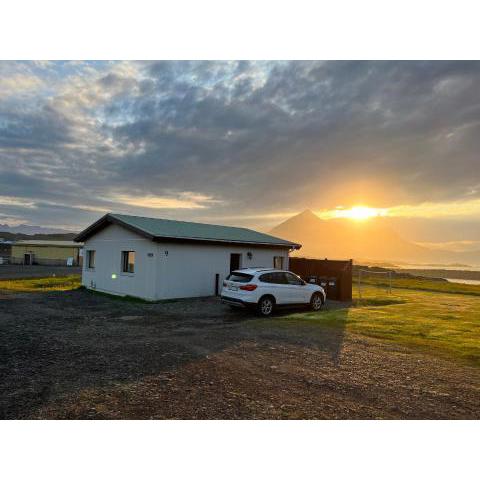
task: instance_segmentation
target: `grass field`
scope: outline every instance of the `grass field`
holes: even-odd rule
[[[429,281],[403,279],[393,282],[392,294],[388,294],[383,287],[372,284],[364,287],[361,301],[354,292],[354,307],[317,313],[311,312],[301,312],[271,319],[272,324],[281,325],[286,328],[313,327],[317,325],[328,325],[334,328],[343,329],[347,332],[364,335],[420,349],[428,353],[450,358],[473,365],[480,366],[480,286],[464,285]],[[442,292],[433,291],[437,284],[441,284]]]
[[[53,291],[62,291],[75,289],[80,287],[81,283],[81,279],[80,275],[68,275],[70,276],[58,277],[51,277],[28,279],[6,280],[0,280],[0,290],[20,292],[30,292]]]
[[[480,286],[448,282],[421,278],[392,278],[392,287],[397,288],[431,291],[431,292],[463,294],[478,296],[480,296]],[[381,277],[372,275],[370,276],[362,276],[362,285],[365,284],[380,287],[388,287],[388,279],[385,275]],[[356,289],[356,279],[354,279],[354,289]]]

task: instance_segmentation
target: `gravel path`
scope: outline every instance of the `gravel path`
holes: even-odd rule
[[[276,328],[247,312],[230,310],[213,298],[154,304],[143,304],[108,298],[83,291],[23,294],[0,293],[0,418],[480,418],[480,370],[422,354],[404,347],[348,334],[341,328],[318,327]]]

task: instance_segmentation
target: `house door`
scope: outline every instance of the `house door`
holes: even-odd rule
[[[24,265],[31,265],[32,263],[32,254],[28,253],[27,253],[25,254],[24,255]]]
[[[231,272],[240,268],[241,264],[241,254],[233,253],[231,253],[230,258],[230,272]]]

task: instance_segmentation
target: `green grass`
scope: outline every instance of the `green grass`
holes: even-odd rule
[[[397,288],[419,290],[429,291],[433,292],[462,294],[469,295],[480,296],[480,285],[473,285],[456,283],[452,283],[445,281],[441,281],[419,278],[392,278],[392,288]],[[362,276],[362,285],[365,284],[381,287],[388,287],[388,278],[384,276],[380,277],[371,275],[373,276]],[[354,289],[357,288],[356,280],[354,277]]]
[[[76,289],[81,286],[81,275],[68,275],[70,276],[56,277],[35,278],[29,279],[7,280],[0,280],[0,290],[20,292],[38,292],[59,291],[63,291]]]
[[[419,280],[402,280],[402,284],[406,284],[407,288],[394,288],[391,294],[386,293],[385,289],[374,285],[365,286],[361,300],[354,298],[354,305],[349,308],[319,312],[299,312],[276,317],[266,321],[265,326],[293,329],[301,327],[310,328],[313,336],[317,328],[319,336],[323,327],[330,327],[400,344],[418,349],[428,353],[480,366],[480,286],[464,285],[458,292],[457,285],[447,284],[452,289],[443,293],[430,291],[432,282],[426,281],[424,285],[419,285]]]
[[[117,295],[104,292],[96,290],[91,289],[87,290],[89,295],[94,295],[104,297],[116,301],[132,303],[146,304],[161,303],[156,301],[151,301],[143,299],[142,298],[128,295]],[[162,302],[172,302],[176,300],[166,300]]]

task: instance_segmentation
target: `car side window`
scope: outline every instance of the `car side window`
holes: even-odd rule
[[[287,272],[285,274],[287,281],[288,284],[293,285],[303,285],[304,282],[298,277],[292,274]]]
[[[275,272],[271,274],[273,278],[273,283],[278,284],[286,284],[288,283],[284,273],[282,272]]]
[[[268,273],[261,275],[259,278],[260,281],[266,283],[273,283],[272,279],[272,275],[271,273]]]
[[[287,284],[287,281],[283,272],[270,272],[272,273],[267,273],[260,276],[259,279],[261,282],[273,284]]]

